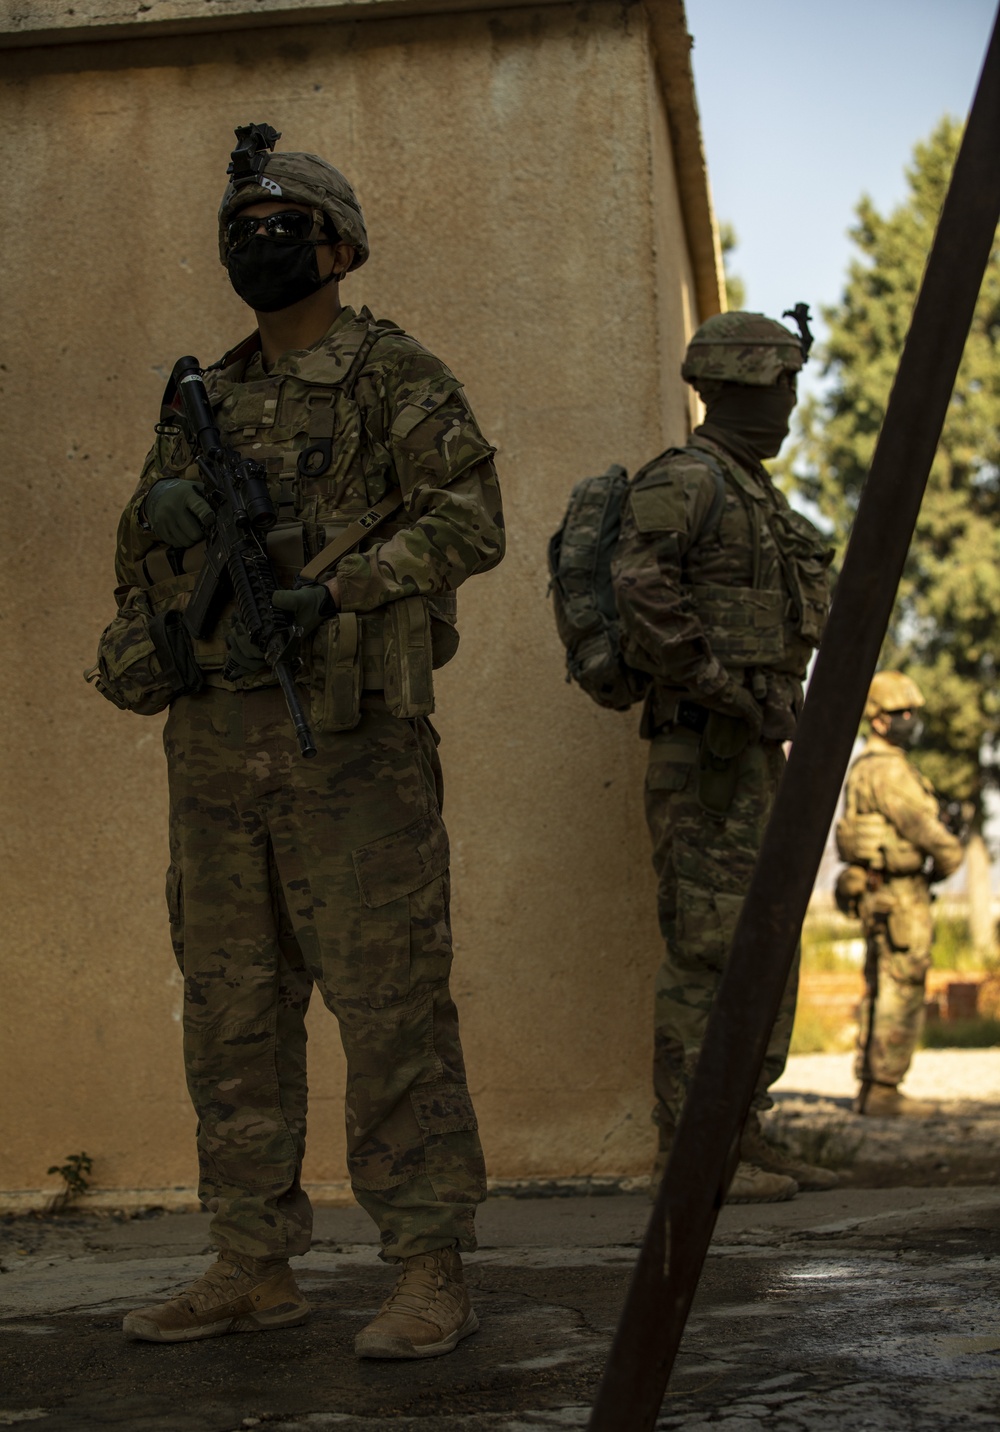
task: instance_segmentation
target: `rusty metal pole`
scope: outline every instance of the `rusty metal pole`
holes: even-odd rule
[[[650,1432],[657,1417],[737,1151],[738,1141],[795,952],[805,912],[888,621],[1000,217],[1000,18],[998,14],[861,501],[787,770],[780,787],[713,1009],[700,1058],[589,1422],[590,1432]]]

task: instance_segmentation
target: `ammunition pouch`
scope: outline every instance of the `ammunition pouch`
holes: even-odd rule
[[[166,709],[176,696],[199,690],[203,684],[203,675],[196,662],[191,642],[179,611],[170,608],[156,613],[147,592],[135,587],[119,587],[115,594],[118,612],[102,634],[98,644],[97,663],[85,673],[85,679],[120,709],[143,715],[155,715]]]
[[[447,599],[416,596],[395,601],[370,613],[341,612],[320,627],[311,645],[312,724],[317,733],[351,730],[360,720],[364,692],[382,692],[389,713],[404,720],[431,714],[434,709],[433,670],[450,660],[458,646],[458,634],[454,624],[454,595],[449,593]]]
[[[836,906],[841,913],[856,919],[859,913],[859,902],[869,889],[869,873],[862,865],[850,864],[841,869],[837,878],[834,891]]]
[[[312,723],[317,733],[351,730],[360,720],[362,692],[383,692],[389,712],[405,719],[429,714],[434,710],[433,670],[449,662],[459,646],[456,594],[448,592],[428,597],[412,596],[364,613],[340,613],[320,627],[305,649],[306,669],[303,678],[312,690]],[[204,559],[204,542],[184,550],[155,547],[142,562],[142,574],[149,585],[144,595],[151,612],[177,607],[178,613],[186,606]],[[318,539],[302,521],[279,523],[266,534],[266,548],[279,586],[292,587],[306,561],[306,548]],[[225,637],[226,621],[216,621],[210,636],[189,643],[194,659],[209,684],[233,689],[221,676],[226,663]],[[258,674],[238,683],[241,691],[271,685],[275,678],[265,665]]]
[[[790,598],[789,620],[792,631],[811,646],[818,647],[828,618],[832,582],[829,571],[834,552],[818,529],[804,516],[788,508],[774,508],[767,513],[767,520],[782,559],[782,567]]]
[[[699,750],[699,768],[698,797],[700,805],[711,815],[721,819],[727,814],[734,798],[740,773],[742,755],[750,740],[750,730],[746,723],[739,718],[712,711],[708,716],[702,735]]]
[[[870,812],[863,814],[846,812],[837,824],[835,834],[838,853],[843,860],[867,866],[873,870],[883,870],[890,875],[906,875],[920,873],[925,861],[924,852],[900,835],[890,821],[879,812]]]

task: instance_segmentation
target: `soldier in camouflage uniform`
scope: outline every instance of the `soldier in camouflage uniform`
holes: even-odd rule
[[[933,936],[930,884],[955,873],[963,857],[962,843],[939,819],[939,801],[929,783],[905,756],[919,735],[918,711],[925,701],[915,681],[898,671],[882,671],[873,678],[864,714],[871,727],[864,749],[852,765],[847,778],[844,815],[835,829],[839,855],[848,863],[838,879],[837,900],[842,910],[860,918],[866,939],[865,994],[861,1010],[855,1069],[860,1085],[854,1112],[873,1116],[930,1116],[938,1106],[901,1095],[898,1086],[908,1070],[920,1031]]]
[[[263,464],[279,521],[267,538],[281,587],[272,600],[304,633],[300,691],[310,708],[318,755],[303,761],[274,675],[227,608],[208,639],[193,642],[200,688],[174,699],[165,728],[172,819],[167,896],[174,949],[185,979],[184,1034],[188,1085],[197,1114],[201,1197],[210,1209],[219,1259],[194,1285],[164,1304],[129,1314],[124,1329],[133,1337],[170,1342],[300,1323],[309,1311],[287,1262],[310,1248],[312,1209],[300,1182],[306,1126],[306,1010],[314,984],[337,1019],[347,1059],[346,1125],[351,1187],[380,1230],[382,1258],[401,1266],[396,1290],[355,1342],[362,1357],[423,1357],[447,1352],[478,1326],[464,1283],[460,1251],[475,1248],[474,1212],[485,1195],[484,1167],[450,990],[449,858],[433,710],[432,670],[455,654],[455,587],[501,561],[505,539],[493,455],[449,369],[392,323],[340,305],[339,281],[369,257],[359,201],[344,176],[313,154],[263,152],[254,173],[228,183],[219,215],[220,252],[236,291],[255,309],[259,329],[206,373],[208,389],[224,440]],[[183,432],[168,414],[120,525],[117,564],[120,605],[143,598],[153,612],[183,607],[191,591],[212,517]],[[303,564],[397,487],[395,513],[313,582],[293,586]]]
[[[626,662],[651,676],[640,732],[650,743],[645,799],[658,882],[658,912],[666,950],[656,985],[654,1079],[659,1145],[656,1175],[664,1166],[785,761],[782,743],[793,738],[807,664],[827,617],[829,551],[815,527],[788,507],[761,462],[779,452],[796,399],[796,376],[804,361],[803,345],[785,327],[761,315],[736,312],[711,318],[694,333],[681,372],[706,404],[706,418],[685,448],[667,450],[641,470],[632,483],[612,570]],[[774,1201],[794,1196],[799,1187],[829,1187],[837,1180],[829,1172],[787,1159],[763,1139],[757,1113],[773,1103],[766,1090],[784,1068],[794,1015],[797,970],[785,993],[744,1135],[730,1201]]]

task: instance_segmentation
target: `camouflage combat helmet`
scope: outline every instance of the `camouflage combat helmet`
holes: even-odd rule
[[[755,386],[772,386],[783,372],[800,370],[806,360],[802,341],[780,323],[761,314],[736,311],[712,316],[698,328],[690,340],[681,370],[682,379],[696,386],[703,379],[726,381]]]
[[[926,704],[918,685],[904,673],[892,669],[876,673],[870,687],[864,710],[864,717],[869,720],[880,714],[920,708]]]
[[[267,125],[249,125],[236,130],[238,144],[229,167],[230,176],[219,211],[219,246],[221,262],[225,265],[228,259],[227,224],[239,210],[257,202],[285,199],[317,208],[329,218],[340,240],[354,247],[355,253],[350,268],[355,269],[365,263],[370,253],[365,223],[359,202],[351,184],[343,174],[319,156],[300,152],[269,153],[280,134]]]

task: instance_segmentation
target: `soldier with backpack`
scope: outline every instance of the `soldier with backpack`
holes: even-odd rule
[[[640,734],[650,743],[645,803],[659,885],[657,906],[666,948],[656,992],[654,1076],[658,1176],[663,1168],[784,763],[782,744],[793,737],[807,663],[822,634],[828,608],[831,552],[812,523],[791,510],[761,463],[780,450],[796,400],[796,376],[808,353],[807,309],[795,310],[802,337],[763,315],[739,312],[712,317],[693,334],[681,372],[706,404],[706,418],[685,447],[669,449],[646,465],[629,484],[622,468],[576,485],[564,525],[549,550],[557,621],[567,653],[569,675],[602,704],[622,710],[644,695]],[[763,1139],[757,1113],[771,1105],[767,1090],[784,1068],[794,1013],[796,977],[792,977],[777,1021],[742,1143],[740,1164],[728,1196],[734,1201],[770,1201],[793,1197],[799,1188],[830,1187],[835,1176],[785,1158]]]
[[[640,734],[651,743],[644,798],[658,881],[658,912],[666,949],[656,987],[654,1077],[660,1167],[665,1160],[784,764],[783,743],[793,738],[807,663],[822,634],[828,610],[831,551],[814,525],[790,509],[762,463],[781,448],[796,400],[796,380],[810,341],[803,321],[801,338],[764,315],[736,312],[710,318],[693,334],[681,371],[706,405],[706,417],[683,450],[669,450],[646,465],[632,482],[611,567],[625,661],[649,677]],[[793,1196],[799,1187],[830,1187],[835,1176],[784,1157],[762,1136],[758,1115],[772,1103],[767,1090],[784,1069],[794,1015],[797,975],[792,976],[775,1026],[742,1142],[740,1163],[729,1194],[731,1201],[771,1201]]]

